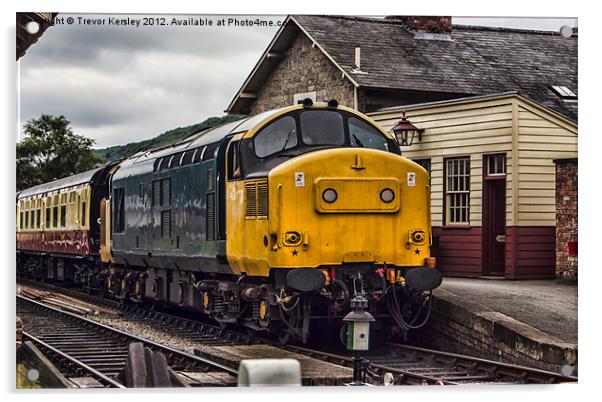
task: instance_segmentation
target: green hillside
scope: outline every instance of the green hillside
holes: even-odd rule
[[[238,115],[227,115],[220,117],[211,117],[199,123],[185,127],[176,128],[165,132],[150,139],[137,142],[127,143],[129,144],[97,149],[93,149],[93,153],[98,156],[109,161],[117,160],[126,158],[140,151],[149,149],[177,142],[193,134],[206,129],[222,124],[238,120],[246,116]]]

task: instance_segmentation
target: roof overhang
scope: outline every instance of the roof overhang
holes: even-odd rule
[[[287,16],[285,21],[272,40],[248,76],[239,90],[224,112],[231,114],[248,114],[250,105],[257,97],[260,90],[273,71],[284,58],[287,50],[300,32],[307,36],[312,42],[341,72],[346,77],[357,87],[359,86],[355,80],[347,73],[301,25],[293,16]]]
[[[479,102],[485,100],[508,98],[517,98],[534,108],[544,111],[551,114],[571,127],[577,128],[577,122],[572,120],[550,108],[543,105],[529,98],[517,91],[509,91],[505,92],[495,93],[465,97],[446,100],[396,106],[380,109],[374,112],[366,113],[371,117],[376,115],[387,114],[393,112],[403,112],[411,110],[415,110],[431,108],[455,104],[465,104]]]

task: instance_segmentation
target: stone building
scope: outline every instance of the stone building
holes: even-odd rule
[[[577,197],[578,183],[578,164],[576,158],[560,159],[554,161],[556,165],[556,278],[562,280],[577,280],[578,256],[577,258],[578,232],[578,201]]]
[[[450,17],[404,17],[370,18],[339,16],[298,16],[288,17],[258,61],[226,109],[229,114],[253,114],[295,103],[299,99],[309,97],[319,101],[336,99],[342,104],[368,113],[388,107],[461,98],[465,97],[514,91],[576,122],[577,116],[576,90],[577,86],[577,35],[567,39],[557,33],[509,29],[452,25]],[[568,93],[559,93],[555,88],[568,88]],[[566,97],[572,98],[568,103]]]

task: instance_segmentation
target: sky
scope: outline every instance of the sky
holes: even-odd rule
[[[285,16],[236,16],[239,22],[258,19],[274,26],[234,26],[232,22],[228,25],[228,16],[193,16],[206,24],[202,26],[170,25],[173,18],[184,23],[191,15],[127,15],[58,14],[63,21],[48,29],[40,41],[32,46],[20,60],[18,70],[18,110],[19,128],[28,120],[44,114],[63,115],[69,120],[75,133],[95,139],[98,148],[151,138],[169,129],[191,125],[213,116],[221,116],[256,63],[278,29],[277,22],[285,20]],[[453,17],[453,24],[496,26],[557,31],[564,25],[577,26],[577,18],[467,18]],[[138,20],[147,17],[159,23],[163,17],[168,26],[113,25],[128,18]],[[217,25],[222,18],[226,18],[226,27]],[[92,25],[93,20],[103,20],[102,25]],[[70,16],[74,19],[72,24],[67,23]],[[117,18],[109,25],[111,16]],[[24,134],[19,130],[17,140]]]

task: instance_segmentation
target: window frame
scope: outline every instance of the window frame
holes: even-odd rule
[[[470,228],[471,194],[471,158],[469,154],[464,156],[456,156],[443,159],[443,208],[443,227],[448,228]],[[455,176],[459,178],[462,177],[467,177],[467,190],[456,190],[450,191],[448,183],[450,177],[448,173],[449,167],[449,162],[453,161],[465,161],[467,164],[464,176]],[[451,200],[449,196],[453,194],[467,194],[467,199],[466,204],[460,207],[459,212],[462,208],[466,208],[466,221],[458,222],[450,222]]]

